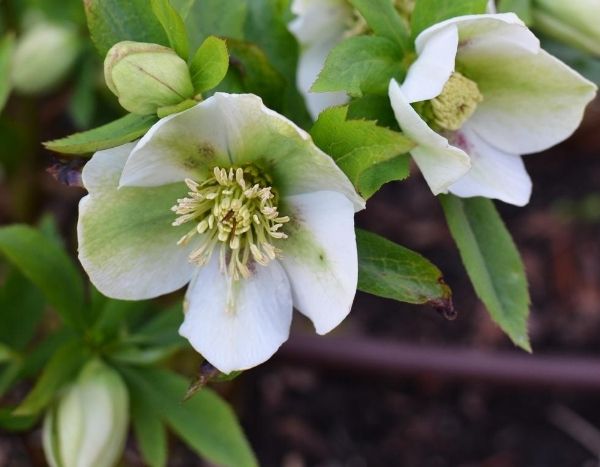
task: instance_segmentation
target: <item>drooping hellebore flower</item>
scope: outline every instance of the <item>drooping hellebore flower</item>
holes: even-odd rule
[[[389,96],[397,120],[403,132],[418,144],[411,153],[434,194],[450,192],[461,197],[481,196],[498,199],[519,206],[527,204],[531,193],[531,182],[520,155],[543,151],[569,137],[580,124],[586,106],[595,96],[596,86],[563,63],[541,49],[539,41],[513,13],[457,17],[432,26],[418,36],[415,44],[418,57],[409,69],[405,80],[401,85],[394,80],[390,81]]]
[[[349,99],[345,93],[341,92],[313,93],[310,89],[320,73],[331,50],[340,42],[346,38],[367,33],[369,29],[364,19],[354,8],[348,0],[294,0],[290,10],[297,16],[288,26],[290,31],[296,38],[300,46],[300,56],[298,64],[296,78],[298,89],[305,99],[310,114],[315,118],[326,108],[346,103]],[[414,7],[415,0],[393,0],[395,7],[400,14],[407,17]]]
[[[317,148],[307,134],[284,117],[266,108],[257,96],[218,93],[192,108],[159,120],[139,142],[96,153],[83,170],[83,182],[90,194],[81,200],[78,230],[80,260],[95,286],[107,296],[122,299],[147,299],[174,291],[189,283],[185,301],[185,319],[179,331],[207,360],[224,373],[250,368],[267,360],[288,337],[293,307],[311,319],[318,333],[328,333],[342,321],[350,310],[357,286],[357,254],[353,220],[354,212],[365,206],[348,179],[329,157]]]

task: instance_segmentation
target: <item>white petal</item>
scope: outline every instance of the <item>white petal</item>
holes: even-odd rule
[[[406,78],[401,87],[402,92],[409,103],[419,102],[432,99],[438,96],[454,70],[459,38],[457,28],[454,24],[438,30],[434,33],[428,35],[426,41],[422,41],[417,49],[418,58],[409,68]]]
[[[450,187],[450,192],[458,196],[465,197],[480,196],[497,199],[518,206],[525,206],[529,201],[532,189],[532,183],[520,156],[504,152],[492,146],[476,134],[469,126],[465,125],[455,136],[456,144],[462,147],[471,156],[472,166],[471,171]]]
[[[352,204],[343,196],[335,192],[318,192],[288,197],[284,200],[292,220],[286,227],[289,238],[281,241],[279,246],[283,251],[281,262],[287,273],[292,287],[294,304],[298,310],[311,319],[318,333],[325,334],[340,324],[350,311],[356,291],[358,270],[357,251],[354,228],[354,210]]]
[[[459,53],[459,61],[464,68],[466,75],[477,82],[484,98],[469,123],[483,138],[495,146],[509,153],[524,154],[542,151],[568,138],[581,123],[586,105],[594,98],[596,91],[595,85],[561,62],[542,50],[535,53],[496,41],[492,44],[482,44]]]
[[[90,194],[82,199],[79,206],[78,234],[79,246],[79,259],[94,285],[104,294],[113,298],[138,300],[154,297],[177,290],[187,283],[191,277],[193,268],[187,260],[190,247],[177,247],[177,241],[187,230],[188,226],[174,227],[170,226],[176,216],[169,209],[186,191],[184,183],[152,188],[118,188],[119,177],[125,163],[131,144],[117,148],[96,153],[83,170],[83,181]]]
[[[501,14],[468,15],[451,18],[436,24],[428,28],[419,34],[415,41],[415,46],[418,54],[433,35],[437,34],[441,30],[445,29],[449,26],[456,26],[459,31],[459,36],[461,44],[470,38],[469,27],[474,27],[477,29],[482,26],[489,25],[496,23],[517,24],[522,26],[525,24],[513,13],[505,13]]]
[[[433,131],[421,118],[408,102],[395,80],[391,80],[389,88],[390,101],[399,125],[404,133],[410,138],[417,143],[417,147],[410,152],[419,167],[430,188],[434,194],[446,193],[449,186],[467,173],[470,167],[469,157],[464,151],[449,144],[447,139]]]
[[[295,0],[292,6],[292,10],[297,16],[288,26],[289,30],[296,38],[300,45],[300,56],[297,71],[297,87],[305,99],[311,117],[316,118],[321,111],[329,107],[346,103],[349,99],[345,93],[311,93],[310,89],[323,67],[329,52],[343,39],[352,18],[352,10],[347,1],[343,0]]]
[[[488,2],[487,9],[487,13],[492,14],[496,14],[497,12],[496,6],[495,4],[495,0],[489,0]]]
[[[189,340],[194,349],[204,356],[210,363],[224,373],[251,368],[269,359],[288,337],[291,323],[293,307],[289,282],[283,269],[277,261],[271,262],[267,267],[256,265],[252,277],[235,282],[219,271],[218,255],[214,254],[209,264],[200,269],[192,281],[186,295],[187,308],[184,321],[179,331],[181,335]]]

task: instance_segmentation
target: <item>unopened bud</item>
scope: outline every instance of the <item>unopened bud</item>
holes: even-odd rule
[[[158,113],[161,109],[175,107],[193,97],[194,91],[188,67],[185,61],[171,49],[160,45],[154,44],[125,41],[117,44],[109,50],[104,63],[104,71],[106,83],[109,88],[118,98],[121,105],[130,112],[143,115]]]
[[[113,467],[122,455],[127,432],[129,417],[129,398],[127,389],[120,375],[110,367],[97,359],[88,363],[83,369],[75,382],[67,388],[57,402],[46,414],[43,429],[43,446],[48,463],[53,467]]]
[[[553,38],[592,54],[600,56],[600,0],[534,0],[532,9],[533,27]]]
[[[80,49],[80,45],[76,30],[72,27],[45,22],[39,22],[33,26],[18,40],[11,65],[11,80],[15,90],[23,94],[37,94],[49,91],[60,83],[68,73],[75,62]]]

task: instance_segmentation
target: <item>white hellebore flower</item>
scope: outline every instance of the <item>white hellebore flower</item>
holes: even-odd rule
[[[345,38],[369,32],[368,27],[364,19],[354,8],[348,0],[293,0],[291,11],[297,16],[288,26],[289,30],[296,38],[301,47],[296,79],[298,89],[305,99],[309,112],[314,119],[324,110],[329,107],[346,103],[348,98],[345,92],[312,93],[310,89],[320,73],[331,50]],[[415,0],[393,0],[395,8],[401,15],[408,16],[414,7]]]
[[[75,382],[67,388],[54,406],[48,410],[44,420],[43,431],[43,445],[48,463],[53,467],[113,467],[122,456],[129,422],[129,394],[125,384],[117,372],[99,360],[93,360],[86,364]]]
[[[449,192],[462,197],[482,196],[497,199],[519,206],[527,204],[531,193],[531,182],[520,155],[540,152],[568,138],[580,124],[586,105],[595,97],[595,85],[564,64],[541,49],[539,41],[513,13],[456,17],[437,24],[422,32],[416,39],[417,60],[411,65],[402,86],[392,79],[389,88],[389,95],[396,118],[404,133],[418,144],[411,153],[434,194]]]
[[[315,146],[308,134],[280,115],[266,108],[257,96],[218,93],[192,108],[158,121],[139,142],[96,153],[83,170],[83,182],[90,194],[81,200],[78,230],[80,259],[95,286],[105,295],[120,299],[147,299],[177,290],[189,282],[185,303],[185,319],[179,331],[207,360],[224,373],[250,368],[267,360],[288,337],[293,306],[312,320],[318,333],[327,333],[337,326],[349,312],[357,287],[357,258],[353,214],[365,204],[333,160]]]

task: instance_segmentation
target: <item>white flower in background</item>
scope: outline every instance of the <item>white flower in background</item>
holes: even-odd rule
[[[54,406],[49,409],[45,417],[43,427],[43,445],[48,463],[53,467],[113,467],[121,458],[127,434],[129,419],[129,396],[127,387],[118,373],[99,360],[95,360],[86,364],[75,382],[67,388]]]
[[[549,36],[600,57],[600,0],[535,0],[532,5],[532,12],[533,26]]]
[[[309,91],[321,71],[330,52],[339,42],[348,37],[368,33],[369,29],[364,19],[353,7],[348,0],[294,0],[290,10],[297,16],[288,26],[290,31],[296,38],[300,45],[300,56],[297,71],[297,85],[299,90],[304,97],[310,114],[315,120],[320,112],[329,107],[346,103],[349,99],[344,92],[315,93]],[[408,16],[414,7],[415,0],[394,0],[395,7],[402,16]]]
[[[531,192],[531,182],[520,155],[539,152],[567,139],[580,124],[586,106],[594,97],[597,87],[576,72],[541,49],[539,41],[514,14],[466,16],[454,18],[435,25],[422,32],[416,39],[417,59],[411,66],[404,82],[400,85],[394,80],[390,81],[389,95],[396,118],[403,132],[419,144],[411,153],[434,194],[450,192],[463,197],[482,196],[497,199],[520,206],[528,202]]]
[[[190,282],[185,299],[185,320],[179,331],[207,360],[224,373],[250,368],[267,360],[288,337],[294,307],[311,319],[318,333],[328,333],[342,321],[350,310],[357,286],[357,254],[353,222],[354,212],[364,207],[364,202],[332,159],[317,148],[307,134],[284,117],[266,108],[257,96],[218,93],[193,108],[160,120],[139,142],[96,153],[83,170],[83,183],[90,193],[81,201],[78,228],[80,260],[95,286],[107,296],[122,299],[146,299],[173,292]]]
[[[347,33],[352,26],[354,15],[353,9],[347,0],[294,0],[291,7],[292,12],[297,16],[289,25],[290,32],[296,37],[301,48],[297,71],[297,86],[304,98],[310,114],[315,119],[321,111],[329,107],[346,103],[348,98],[344,92],[330,93],[313,93],[309,91],[323,67],[329,52],[346,37]]]

